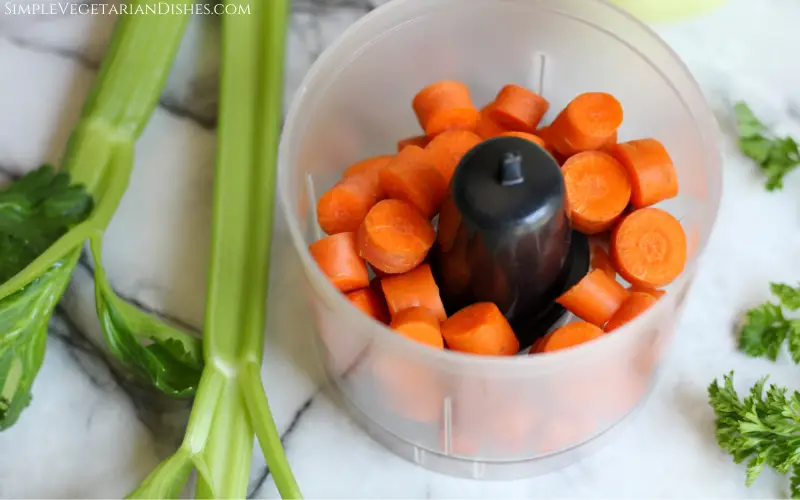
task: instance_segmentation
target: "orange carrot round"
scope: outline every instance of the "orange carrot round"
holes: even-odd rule
[[[344,171],[343,178],[347,178],[355,175],[366,174],[372,175],[376,177],[381,169],[387,165],[395,157],[392,155],[381,155],[364,159],[353,164]]]
[[[367,213],[383,196],[383,191],[377,178],[369,173],[350,176],[340,181],[329,190],[321,196],[317,204],[317,220],[321,229],[329,235],[344,232],[353,232],[357,230]]]
[[[454,130],[445,132],[432,139],[425,149],[431,161],[437,168],[448,185],[460,161],[465,154],[475,146],[482,142],[480,137],[473,132],[464,130]]]
[[[343,292],[347,292],[367,287],[369,283],[369,273],[365,262],[359,255],[357,248],[355,235],[351,232],[344,232],[325,237],[309,245],[309,252],[333,285]]]
[[[616,130],[601,148],[600,146],[599,150],[609,154],[613,154],[613,148],[618,142],[618,133]]]
[[[507,320],[494,303],[486,302],[478,302],[462,309],[454,314],[443,323],[441,328],[442,334],[449,349],[472,354],[506,356],[515,355],[519,350],[519,342]]]
[[[552,145],[558,153],[568,157],[583,151],[597,150],[604,146],[617,130],[623,120],[623,112],[621,104],[612,95],[601,92],[588,92],[580,95],[573,99],[566,107],[554,120],[550,127]]]
[[[420,136],[415,136],[402,139],[398,141],[397,146],[397,151],[400,152],[407,146],[413,145],[421,148],[425,148],[430,142],[430,138],[424,134]]]
[[[387,310],[386,305],[383,300],[370,286],[369,287],[353,291],[346,294],[351,303],[365,314],[384,324],[388,324],[390,320],[389,314]]]
[[[652,207],[637,210],[624,217],[612,232],[610,254],[619,274],[632,285],[659,288],[667,285],[680,275],[685,266],[687,258],[687,246],[685,232],[679,221],[666,211]]]
[[[544,140],[537,136],[533,134],[524,132],[510,131],[512,132],[505,132],[498,135],[501,137],[516,137],[524,139],[537,144],[543,148],[546,148],[546,144]]]
[[[429,346],[439,349],[444,349],[444,343],[440,328],[440,322],[426,307],[413,307],[404,310],[397,314],[391,322],[389,327],[410,339]]]
[[[412,204],[399,200],[384,200],[379,202],[369,211],[357,233],[357,243],[360,254],[374,268],[388,274],[398,274],[410,271],[423,262],[435,240],[435,232],[431,224]]]
[[[608,154],[597,151],[587,151],[572,156],[562,166],[571,221],[575,229],[589,235],[600,233],[610,228],[628,205],[631,193],[631,183],[622,165]]]
[[[494,104],[489,112],[489,116],[500,126],[512,131],[533,132],[549,108],[549,103],[545,98],[521,86],[511,84],[503,87],[497,95]]]
[[[626,299],[605,326],[604,331],[610,332],[620,327],[634,319],[654,304],[658,299],[649,294],[638,292],[631,292]]]
[[[602,246],[596,244],[591,246],[591,258],[590,265],[592,269],[598,269],[603,271],[610,279],[616,280],[617,272],[610,257],[606,251]]]
[[[678,176],[672,160],[663,145],[655,139],[639,139],[610,146],[609,150],[625,168],[632,183],[631,204],[636,208],[643,208],[674,197],[678,196]]]
[[[596,326],[601,327],[614,315],[628,295],[627,290],[620,284],[608,276],[604,271],[598,269],[590,272],[575,285],[557,299],[555,301],[581,319]]]
[[[479,119],[475,129],[476,134],[480,136],[482,139],[487,140],[508,131],[499,125],[491,118],[490,113],[492,107],[494,103],[491,103],[481,109]]]
[[[540,347],[541,352],[552,352],[565,349],[579,345],[601,337],[604,333],[602,329],[593,324],[581,321],[569,323],[559,328],[547,335]]]
[[[461,222],[461,215],[456,206],[452,196],[452,192],[448,189],[447,194],[442,204],[439,214],[437,232],[437,238],[442,252],[449,252],[453,245]]]
[[[632,285],[628,288],[629,292],[638,292],[648,294],[652,296],[657,299],[659,299],[664,296],[667,292],[659,289],[645,286]]]
[[[389,276],[381,280],[381,284],[391,317],[395,318],[400,312],[413,307],[423,307],[427,309],[441,322],[446,320],[446,313],[440,297],[439,289],[435,281],[429,264],[424,263],[416,268],[403,274]]]
[[[448,130],[474,130],[479,120],[479,113],[473,104],[469,90],[465,84],[455,81],[439,81],[424,88],[413,98],[412,107],[421,125],[427,136],[433,137]]]
[[[408,202],[415,206],[422,214],[429,218],[433,217],[438,211],[447,189],[447,183],[431,160],[431,157],[426,150],[414,145],[406,147],[387,165],[380,171],[379,176],[380,185],[387,197]]]

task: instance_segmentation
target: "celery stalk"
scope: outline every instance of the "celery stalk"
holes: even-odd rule
[[[289,6],[287,0],[249,0],[250,16],[223,16],[221,91],[210,266],[203,345],[205,366],[182,446],[149,476],[128,498],[165,498],[187,480],[190,463],[198,471],[197,498],[245,498],[253,435],[255,431],[283,498],[302,498],[285,456],[259,375],[263,352],[268,276],[274,205],[277,142],[280,128],[285,34]]]
[[[74,187],[91,198],[91,210],[30,261],[0,286],[0,396],[0,431],[13,424],[31,399],[30,390],[43,359],[48,322],[74,270],[84,243],[89,240],[95,263],[95,290],[98,316],[110,350],[125,365],[165,393],[177,396],[190,395],[196,388],[202,368],[200,340],[163,323],[120,299],[113,291],[103,271],[101,259],[102,237],[128,185],[133,163],[134,145],[156,105],[188,19],[188,14],[170,15],[122,15],[115,28],[111,43],[78,122],[70,137],[59,175],[68,177]],[[132,7],[143,7],[149,0],[136,0]],[[46,175],[32,178],[35,183],[47,179]],[[167,0],[176,6],[183,4],[183,0]]]

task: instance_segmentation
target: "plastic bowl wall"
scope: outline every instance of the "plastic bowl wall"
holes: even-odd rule
[[[326,370],[345,407],[373,436],[402,456],[434,470],[453,475],[494,479],[522,477],[575,460],[593,439],[606,432],[637,407],[648,392],[669,341],[718,209],[721,183],[716,124],[697,85],[675,54],[639,21],[607,3],[589,0],[395,0],[372,12],[350,27],[312,66],[292,104],[280,146],[279,183],[281,201],[305,275],[299,276],[319,333],[314,341]],[[626,112],[620,140],[654,136],[665,143],[679,172],[680,196],[660,205],[680,219],[688,236],[690,258],[684,273],[667,289],[669,293],[647,312],[614,333],[580,347],[546,355],[493,358],[434,350],[411,342],[357,311],[326,279],[307,252],[307,245],[322,236],[315,220],[315,205],[319,195],[334,184],[348,165],[367,156],[394,152],[397,139],[421,133],[409,103],[419,89],[442,78],[468,82],[477,107],[489,103],[502,85],[514,82],[541,92],[552,104],[548,119],[581,91],[607,91],[619,98]]]

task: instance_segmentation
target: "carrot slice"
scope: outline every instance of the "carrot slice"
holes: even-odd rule
[[[631,184],[623,166],[608,154],[597,151],[588,151],[571,156],[562,167],[566,189],[566,195],[570,211],[570,217],[574,228],[588,235],[600,233],[610,228],[629,204],[631,193]]]
[[[619,132],[615,131],[602,147],[598,149],[608,154],[613,154],[613,148],[618,142],[618,133]]]
[[[383,191],[377,178],[370,174],[362,174],[358,175],[352,175],[340,181],[324,194],[320,198],[317,204],[317,220],[321,229],[329,235],[339,233],[356,231],[369,210],[383,197]]]
[[[687,245],[685,232],[679,221],[666,211],[652,207],[637,210],[624,217],[612,232],[610,254],[620,275],[632,285],[659,288],[667,285],[680,275],[685,266],[687,258]]]
[[[605,326],[604,331],[610,332],[618,328],[631,321],[650,307],[657,302],[658,299],[647,293],[635,292],[631,292],[617,311],[608,322]]]
[[[425,148],[430,142],[430,138],[424,134],[420,136],[415,136],[402,139],[398,141],[397,146],[397,151],[400,152],[407,146],[413,145],[421,148]]]
[[[557,152],[568,157],[583,151],[597,150],[606,144],[621,124],[623,120],[623,110],[621,104],[612,95],[601,92],[588,92],[580,95],[573,99],[566,107],[554,120],[550,126],[551,136],[551,143]]]
[[[381,155],[364,159],[353,164],[344,171],[343,178],[347,178],[355,175],[366,174],[377,176],[380,170],[388,164],[395,157],[392,155]]]
[[[448,130],[474,130],[479,120],[479,113],[473,104],[469,90],[465,84],[455,81],[439,81],[424,88],[415,96],[412,102],[412,107],[420,124],[428,137],[433,137]]]
[[[508,131],[508,130],[497,124],[490,116],[491,109],[494,103],[491,103],[481,109],[478,123],[477,123],[475,131],[482,139],[487,140]]]
[[[447,183],[431,160],[431,156],[423,149],[417,146],[407,146],[387,165],[380,171],[379,176],[380,185],[387,197],[408,202],[415,206],[422,214],[429,218],[434,216],[438,211],[447,189]]]
[[[580,321],[581,322],[572,322],[557,329],[549,334],[541,346],[542,352],[552,352],[569,348],[594,340],[604,335],[603,330],[594,324]]]
[[[603,271],[610,279],[616,280],[617,273],[612,261],[606,250],[601,246],[596,244],[591,246],[591,263],[590,265],[592,269],[598,269]]]
[[[648,294],[654,297],[654,298],[659,299],[664,296],[667,292],[659,289],[645,286],[632,285],[628,288],[629,292],[638,292]]]
[[[611,152],[624,167],[627,171],[632,183],[631,204],[636,208],[643,208],[677,196],[679,190],[677,173],[672,160],[663,145],[657,139],[640,139],[617,144],[609,148]]]
[[[507,320],[494,303],[486,302],[478,302],[462,309],[454,314],[443,323],[441,328],[442,334],[449,349],[462,352],[484,355],[510,356],[519,352],[519,342]]]
[[[500,126],[509,130],[525,132],[533,132],[549,108],[549,102],[541,96],[521,86],[511,84],[503,87],[495,98],[494,104],[489,112],[489,116]]]
[[[346,294],[351,303],[365,314],[382,323],[388,324],[390,320],[389,314],[386,308],[386,304],[382,301],[384,300],[370,287],[365,288],[353,291]]]
[[[557,299],[558,303],[581,319],[601,328],[616,312],[627,297],[628,291],[620,284],[611,278],[602,270],[597,269],[590,272],[575,285]]]
[[[381,280],[382,289],[392,318],[396,318],[404,310],[415,307],[423,307],[429,310],[440,322],[445,321],[446,315],[440,296],[439,289],[435,281],[429,264],[425,263],[406,273],[387,277]]]
[[[453,245],[459,228],[461,224],[461,215],[452,197],[452,193],[449,189],[440,209],[438,221],[437,234],[437,238],[442,252],[449,252]]]
[[[413,307],[404,310],[398,313],[391,322],[389,327],[410,339],[429,346],[439,349],[444,349],[444,341],[440,329],[440,321],[432,314],[430,310],[424,307]]]
[[[464,130],[455,130],[442,133],[433,139],[425,149],[429,156],[430,160],[437,168],[448,186],[459,163],[464,155],[475,146],[481,142],[481,138],[473,132]]]
[[[435,240],[435,232],[431,224],[412,204],[399,200],[384,200],[377,203],[368,213],[357,233],[357,243],[360,254],[374,268],[388,274],[399,274],[412,270],[423,262]]]
[[[524,139],[533,142],[537,144],[543,148],[546,148],[546,144],[544,140],[537,136],[533,134],[524,132],[510,131],[512,132],[505,132],[498,135],[504,137],[516,137]]]
[[[324,273],[329,279],[333,285],[343,292],[347,292],[367,287],[369,283],[369,276],[366,264],[358,253],[355,235],[351,232],[344,232],[325,237],[309,245],[309,252]]]

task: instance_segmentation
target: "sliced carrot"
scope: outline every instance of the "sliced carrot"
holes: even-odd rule
[[[489,114],[492,120],[502,127],[510,130],[524,132],[533,132],[549,108],[549,102],[541,96],[521,86],[511,84],[503,87],[497,95]]]
[[[553,146],[552,133],[549,126],[538,129],[534,131],[534,135],[538,137],[545,142],[545,147],[557,161],[561,166],[566,161],[566,157],[558,153]]]
[[[566,107],[554,120],[550,127],[550,142],[557,152],[567,157],[583,151],[598,150],[606,144],[617,130],[623,120],[623,112],[621,104],[612,95],[601,92],[588,92],[580,95],[573,99]]]
[[[631,204],[636,208],[643,208],[677,196],[679,190],[677,173],[672,160],[663,145],[657,139],[640,139],[614,145],[609,150],[626,169],[631,180],[632,185]]]
[[[369,173],[350,176],[342,180],[321,196],[317,204],[317,220],[320,227],[327,234],[332,234],[356,231],[369,210],[383,197],[383,191],[377,178]]]
[[[597,269],[590,272],[575,285],[557,299],[555,301],[581,319],[601,328],[616,312],[627,297],[628,293],[624,287],[601,270]]]
[[[351,303],[365,314],[382,323],[388,324],[390,320],[389,314],[383,301],[382,297],[377,294],[371,287],[365,288],[353,291],[346,294]]]
[[[424,263],[416,268],[406,273],[387,277],[381,280],[382,290],[388,306],[391,317],[394,318],[404,310],[415,307],[425,307],[441,322],[446,319],[446,313],[440,297],[439,289],[435,281],[429,264]]]
[[[613,148],[618,142],[618,133],[619,132],[615,131],[602,147],[599,148],[599,150],[612,155]]]
[[[680,275],[685,266],[687,258],[687,244],[685,232],[680,222],[666,211],[652,207],[637,210],[624,217],[612,232],[610,254],[619,274],[632,285],[659,288],[667,285]]]
[[[343,178],[347,178],[353,176],[353,175],[366,174],[377,176],[380,170],[388,164],[395,157],[392,155],[381,155],[364,159],[353,164],[344,171]]]
[[[447,183],[432,161],[427,151],[417,146],[406,146],[388,165],[381,170],[379,175],[380,185],[387,197],[408,202],[415,206],[422,214],[429,218],[434,216],[438,211],[447,189]]]
[[[616,280],[617,273],[612,261],[606,250],[602,246],[595,244],[591,246],[591,268],[601,270],[610,278]]]
[[[535,143],[543,148],[546,148],[546,144],[544,140],[537,136],[533,134],[524,132],[519,132],[513,131],[511,132],[505,132],[499,135],[501,137],[516,137],[524,139]]]
[[[519,342],[510,325],[499,309],[494,303],[486,302],[478,302],[462,309],[446,320],[442,325],[442,334],[449,349],[456,351],[482,355],[512,356],[519,351]]]
[[[432,225],[412,204],[399,200],[384,200],[379,202],[369,211],[357,233],[357,242],[359,253],[374,268],[388,274],[398,274],[410,271],[423,262],[434,242],[436,235]]]
[[[414,136],[399,140],[397,144],[397,151],[399,152],[407,146],[412,145],[417,146],[421,148],[425,148],[430,142],[430,138],[424,134],[420,136]]]
[[[645,286],[633,285],[629,287],[629,292],[638,292],[648,294],[652,296],[657,299],[659,299],[664,296],[667,292],[663,290]]]
[[[465,84],[455,81],[439,81],[424,88],[415,96],[412,102],[412,107],[420,124],[428,137],[433,137],[448,130],[474,130],[479,120],[479,113],[473,104],[469,89]]]
[[[480,117],[477,125],[475,131],[482,139],[487,140],[508,131],[499,125],[490,117],[490,113],[493,103],[491,103],[480,110]]]
[[[631,321],[650,307],[657,302],[658,299],[647,293],[635,292],[631,292],[617,311],[608,322],[605,326],[604,331],[610,332],[618,328]]]
[[[355,234],[351,232],[344,232],[325,237],[309,245],[309,252],[321,269],[331,282],[335,286],[342,292],[348,292],[367,287],[369,283],[369,276],[366,264],[357,251]]]
[[[455,130],[445,132],[432,139],[426,148],[428,154],[431,162],[435,165],[448,185],[460,161],[465,154],[475,146],[481,142],[481,138],[473,132],[464,130]]]
[[[589,235],[600,233],[609,229],[629,204],[631,193],[631,184],[623,166],[608,154],[597,151],[588,151],[571,156],[562,167],[566,189],[566,195],[571,214],[570,218],[575,229]]]
[[[440,329],[440,322],[438,318],[432,314],[430,310],[424,307],[412,307],[399,312],[390,323],[390,328],[400,333],[410,339],[429,346],[439,349],[444,349],[444,343]]]
[[[452,247],[456,237],[457,232],[461,223],[461,216],[455,203],[452,196],[452,192],[448,189],[447,194],[442,204],[439,214],[437,232],[437,238],[442,252],[449,252]]]
[[[587,322],[580,321],[569,323],[557,329],[549,334],[541,346],[542,352],[552,352],[565,349],[579,345],[601,337],[604,333],[602,329],[595,325]]]

